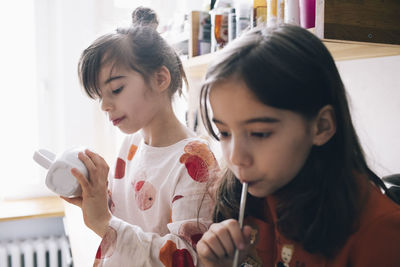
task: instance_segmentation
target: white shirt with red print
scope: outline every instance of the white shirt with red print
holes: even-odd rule
[[[216,160],[205,141],[199,138],[190,138],[182,140],[168,147],[153,147],[145,144],[139,132],[127,137],[124,141],[117,160],[114,173],[110,171],[109,180],[109,207],[113,215],[109,225],[109,229],[99,247],[94,266],[166,266],[170,267],[191,266],[199,266],[194,247],[211,223],[212,203],[210,196],[206,193],[208,182],[218,169]]]

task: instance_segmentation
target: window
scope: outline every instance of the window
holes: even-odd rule
[[[0,55],[0,70],[2,74],[1,85],[2,104],[0,106],[2,117],[2,128],[0,138],[0,159],[2,163],[0,181],[0,198],[4,197],[25,195],[34,188],[37,193],[45,191],[43,186],[39,186],[42,173],[40,173],[32,160],[33,151],[37,148],[39,138],[38,133],[38,92],[36,76],[36,59],[34,5],[34,0],[19,0],[17,1],[3,1],[0,5],[0,22],[2,26],[2,37]]]
[[[139,5],[152,6],[159,15],[161,23],[166,22],[171,15],[165,6],[178,5],[178,1],[168,2],[157,0],[128,1],[112,0],[99,1],[95,0],[78,1],[50,0],[15,0],[0,2],[0,22],[2,26],[2,38],[0,51],[1,91],[1,100],[0,109],[2,117],[2,124],[0,138],[0,155],[2,175],[0,177],[0,198],[26,198],[54,194],[44,186],[46,171],[33,160],[34,151],[40,148],[44,148],[58,154],[74,146],[85,146],[94,150],[103,156],[111,166],[114,162],[114,158],[123,137],[121,133],[111,125],[97,103],[86,96],[80,86],[77,74],[77,65],[81,52],[100,35],[113,30],[130,22],[132,10]],[[186,106],[185,99],[177,99],[175,105],[179,120],[184,121]]]

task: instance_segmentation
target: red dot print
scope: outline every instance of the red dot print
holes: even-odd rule
[[[154,186],[150,183],[145,181],[138,181],[135,185],[134,189],[135,191],[135,200],[137,205],[140,210],[146,210],[150,208],[151,208],[155,201],[156,194],[156,190]]]
[[[117,238],[117,234],[116,230],[111,227],[109,227],[101,242],[96,254],[96,259],[102,259],[111,257],[115,249],[116,245]]]
[[[125,173],[125,166],[126,164],[124,160],[120,158],[118,158],[117,161],[115,169],[115,176],[113,176],[117,179],[120,179],[124,177]]]
[[[209,175],[207,166],[203,159],[195,155],[192,155],[186,159],[185,164],[186,167],[189,174],[192,179],[198,182],[205,182],[209,179],[208,178]]]
[[[172,203],[179,199],[183,198],[183,196],[181,195],[177,195],[173,197]]]
[[[173,254],[172,266],[181,267],[190,267],[194,266],[193,260],[191,255],[187,249],[177,249]]]
[[[179,229],[178,234],[180,237],[184,239],[191,244],[193,248],[196,248],[197,243],[201,238],[204,232],[206,232],[207,228],[205,225],[199,222],[189,221],[191,222],[186,222],[181,225]]]
[[[173,241],[169,240],[168,240],[161,249],[159,254],[159,258],[163,265],[167,267],[193,267],[195,266],[191,255],[187,249],[177,249],[176,245]]]
[[[144,181],[138,181],[135,185],[135,192],[141,191],[140,190],[144,184],[146,182]]]
[[[196,245],[203,235],[203,233],[197,233],[199,234],[195,234],[190,237],[191,241],[193,247],[197,246]]]

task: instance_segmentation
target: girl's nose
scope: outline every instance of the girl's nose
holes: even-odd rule
[[[101,108],[102,110],[107,112],[111,110],[112,108],[112,104],[107,99],[103,98],[101,100]]]
[[[253,161],[251,154],[251,152],[246,141],[233,138],[230,147],[230,160],[233,165],[243,167],[248,167],[252,165]]]

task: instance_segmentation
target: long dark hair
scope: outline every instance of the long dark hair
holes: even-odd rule
[[[147,82],[150,76],[164,65],[169,71],[171,76],[171,82],[168,90],[170,98],[177,90],[181,95],[183,82],[188,85],[186,77],[181,60],[176,52],[163,38],[157,31],[158,19],[154,11],[148,8],[140,7],[133,11],[132,16],[132,26],[124,28],[118,28],[115,32],[106,34],[97,39],[86,49],[82,53],[78,66],[78,73],[80,81],[85,91],[89,97],[96,98],[100,96],[99,80],[99,73],[102,67],[106,64],[111,63],[115,66],[124,67],[135,71],[141,74]]]
[[[366,195],[359,187],[360,183],[368,186],[366,177],[384,189],[384,184],[368,167],[359,141],[352,123],[344,87],[332,56],[320,40],[308,31],[297,26],[283,25],[272,29],[254,29],[248,32],[224,48],[208,69],[201,91],[200,105],[203,122],[211,135],[218,140],[211,123],[207,103],[209,93],[213,84],[229,79],[234,76],[242,79],[257,98],[266,105],[295,112],[307,118],[314,118],[323,106],[329,105],[333,106],[337,129],[335,134],[325,145],[313,147],[305,165],[291,182],[275,193],[278,200],[276,210],[278,219],[277,224],[279,230],[285,237],[300,243],[308,252],[321,254],[327,257],[332,257],[342,247],[348,236],[356,230],[358,221]],[[241,184],[228,170],[220,185],[217,195],[217,202],[214,212],[214,220],[219,221],[229,218],[236,218],[239,204]],[[262,206],[265,202],[250,196],[247,215],[262,217]]]

